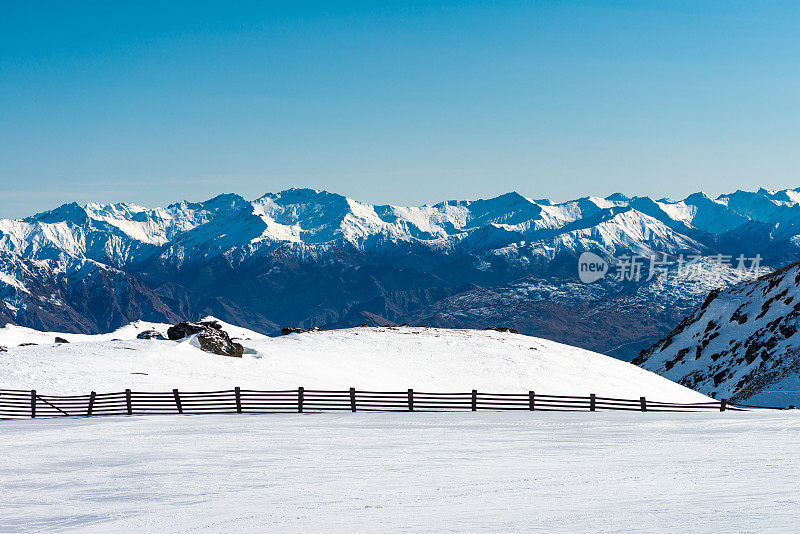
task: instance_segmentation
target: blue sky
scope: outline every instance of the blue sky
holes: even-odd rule
[[[677,1],[601,2],[168,2],[6,2],[0,9],[0,217],[20,217],[70,201],[128,201],[159,206],[181,199],[202,200],[226,191],[252,198],[295,185],[327,189],[372,203],[419,204],[449,199],[486,197],[509,191],[557,200],[616,192],[678,197],[701,189],[713,194],[739,189],[800,187],[800,2]]]

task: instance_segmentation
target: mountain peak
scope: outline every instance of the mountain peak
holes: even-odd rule
[[[37,222],[46,223],[71,222],[79,226],[84,224],[88,219],[88,215],[85,208],[75,202],[71,202],[60,206],[52,210],[36,214],[23,220],[26,222]]]
[[[204,208],[213,211],[228,209],[237,209],[249,204],[242,196],[232,193],[225,193],[216,196],[202,203]]]
[[[346,196],[320,189],[291,187],[274,193],[267,193],[261,197],[259,197],[256,201],[267,198],[275,200],[280,199],[286,202],[299,203],[299,202],[310,201],[321,198],[337,198],[346,199]]]
[[[715,202],[712,198],[704,192],[700,191],[689,195],[684,199],[685,204],[700,203],[700,202],[704,203]]]

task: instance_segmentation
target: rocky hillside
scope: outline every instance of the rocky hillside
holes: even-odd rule
[[[151,209],[129,204],[70,204],[20,220],[0,220],[0,322],[68,332],[106,332],[134,320],[172,322],[211,315],[270,334],[284,325],[334,327],[408,322],[433,326],[484,326],[515,323],[520,331],[628,357],[665,334],[709,290],[684,292],[681,276],[654,277],[644,283],[599,283],[589,291],[577,279],[577,257],[588,250],[608,259],[631,255],[762,255],[764,266],[776,268],[800,258],[800,194],[796,190],[739,192],[713,199],[698,193],[680,201],[613,195],[606,198],[588,197],[558,204],[511,193],[487,200],[445,202],[421,207],[373,206],[331,193],[307,189],[291,189],[249,201],[229,193],[204,202],[183,202]],[[648,302],[644,295],[675,295],[667,301]],[[721,277],[719,286],[727,286],[730,277]],[[634,302],[640,311],[629,313]],[[480,309],[492,310],[490,319]]]
[[[753,281],[741,283],[725,291],[711,291],[697,310],[685,319],[665,338],[638,356],[633,363],[715,398],[729,398],[735,401],[775,406],[800,405],[800,336],[797,332],[800,321],[800,264],[797,263]]]

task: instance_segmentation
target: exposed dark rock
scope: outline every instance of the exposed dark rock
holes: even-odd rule
[[[746,313],[742,313],[742,309],[746,307],[746,304],[742,304],[733,314],[730,320],[731,322],[736,321],[741,325],[748,321],[748,317]]]
[[[209,329],[217,330],[221,330],[221,327],[219,323],[215,321],[199,322],[192,322],[184,321],[168,328],[167,335],[170,340],[179,340],[191,335],[198,334]]]
[[[519,334],[519,333],[516,329],[508,327],[487,327],[483,329],[485,330],[489,330],[501,332],[505,332],[510,333]]]
[[[244,347],[240,344],[232,341],[226,332],[212,328],[210,328],[204,332],[198,334],[197,339],[202,350],[215,354],[242,358],[244,351]]]
[[[222,329],[220,324],[214,321],[198,322],[182,322],[169,328],[167,332],[169,339],[174,340],[178,340],[196,334],[201,350],[215,354],[241,358],[244,352],[244,348],[241,344],[233,342],[228,334]]]
[[[294,333],[305,333],[309,331],[307,330],[302,328],[296,327],[285,327],[281,329],[281,334],[284,335],[288,335]]]
[[[748,365],[752,363],[755,359],[759,350],[760,350],[760,346],[755,343],[751,343],[753,344],[748,345],[745,354],[745,359]]]
[[[719,289],[713,289],[708,295],[701,306],[701,309],[704,309],[708,307],[711,303],[715,299],[719,296],[721,290]]]
[[[286,335],[294,333],[299,333],[316,332],[321,331],[320,327],[315,326],[308,329],[305,329],[297,327],[285,327],[281,329],[281,334]]]
[[[0,352],[6,352],[8,351],[7,347],[3,346],[0,346]]]
[[[60,344],[69,343],[69,341],[64,338],[60,337],[56,336],[58,337],[55,337],[55,343]]]
[[[38,345],[37,343],[27,342],[26,343],[22,343],[18,345],[21,347],[28,346],[33,346]]]
[[[146,330],[141,332],[137,335],[137,339],[165,339],[162,333],[155,330]]]
[[[779,325],[779,329],[782,335],[786,338],[793,336],[797,331],[797,327],[793,323],[789,325]]]
[[[713,378],[715,386],[719,385],[728,373],[728,371],[726,370],[722,370],[714,375]]]

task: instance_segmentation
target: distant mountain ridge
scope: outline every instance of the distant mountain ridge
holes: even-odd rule
[[[605,198],[589,197],[561,203],[531,199],[514,192],[484,200],[456,200],[423,207],[371,206],[330,192],[308,189],[290,189],[249,201],[235,194],[224,194],[204,202],[182,202],[151,209],[129,204],[70,204],[20,220],[0,219],[0,322],[53,330],[91,333],[111,330],[135,320],[168,321],[212,315],[264,332],[273,333],[282,325],[346,326],[363,322],[403,322],[413,320],[435,326],[462,326],[458,308],[469,294],[473,305],[489,294],[493,303],[492,322],[527,324],[535,336],[549,330],[551,339],[597,349],[593,336],[570,331],[568,316],[578,316],[584,304],[578,301],[556,302],[564,328],[553,329],[547,318],[526,322],[526,314],[535,314],[552,300],[540,291],[536,307],[528,301],[494,298],[525,280],[546,281],[579,295],[575,258],[587,250],[609,259],[627,254],[762,255],[764,265],[775,269],[800,258],[800,188],[780,191],[739,191],[713,199],[699,192],[677,202],[616,194]],[[636,337],[635,324],[617,325],[620,333],[610,333],[613,346],[641,343],[667,332],[675,323],[675,308],[655,319],[648,337]],[[610,309],[604,298],[620,305],[642,286],[607,283],[589,306]]]

